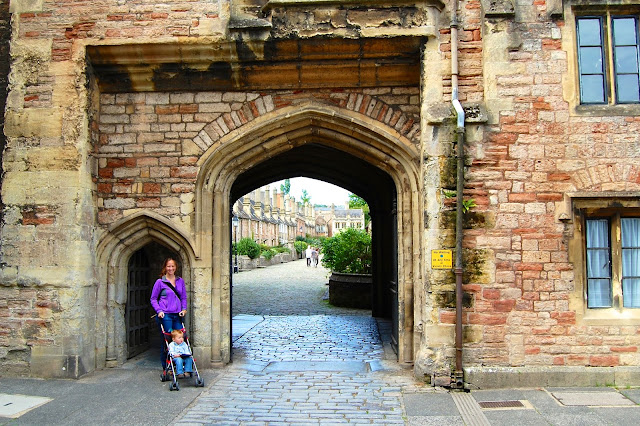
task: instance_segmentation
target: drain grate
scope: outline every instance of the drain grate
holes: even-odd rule
[[[485,409],[508,408],[524,408],[524,404],[520,401],[516,400],[510,400],[506,401],[490,401],[478,402],[481,408]]]

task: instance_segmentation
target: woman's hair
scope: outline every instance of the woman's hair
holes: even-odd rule
[[[182,330],[175,329],[171,331],[171,335],[172,339],[176,339],[175,338],[183,335],[184,334]]]
[[[169,261],[173,261],[175,263],[176,269],[176,274],[179,268],[179,264],[174,258],[170,257],[169,257],[164,260],[162,268],[160,275],[160,277],[164,276],[166,273],[166,267]]]

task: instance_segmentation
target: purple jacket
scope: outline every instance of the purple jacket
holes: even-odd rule
[[[176,277],[176,283],[175,287],[180,297],[179,299],[173,290],[169,287],[169,283],[165,276],[155,282],[151,295],[150,300],[152,306],[157,313],[161,312],[168,313],[178,313],[183,310],[186,310],[187,304],[186,286],[184,280],[180,277]]]

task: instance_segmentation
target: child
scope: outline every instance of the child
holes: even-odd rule
[[[193,363],[190,348],[184,340],[184,335],[182,330],[171,330],[172,341],[169,345],[169,355],[173,358],[176,368],[177,378],[182,378],[185,376],[185,372],[192,376],[192,367]]]

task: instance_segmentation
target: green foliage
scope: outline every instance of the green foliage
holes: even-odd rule
[[[473,207],[476,207],[476,203],[474,199],[466,199],[468,200],[463,200],[463,212],[466,213],[470,211]]]
[[[297,253],[303,253],[306,249],[308,245],[306,242],[297,240],[299,241],[297,241],[294,242],[294,249],[295,249]]]
[[[280,188],[282,193],[285,195],[289,194],[291,186],[290,179],[285,179],[283,184],[281,184]]]
[[[271,248],[271,250],[275,251],[277,253],[289,253],[292,251],[287,247],[282,246],[279,246]]]
[[[270,248],[265,249],[267,250],[262,250],[261,252],[261,256],[264,256],[266,260],[270,260],[276,253],[275,251]]]
[[[471,199],[463,200],[462,210],[465,213],[469,212],[472,208],[476,207],[476,203],[474,199],[472,197]],[[455,191],[443,189],[443,195],[447,198],[453,198],[457,197],[457,192]]]
[[[443,189],[442,191],[444,196],[447,198],[455,198],[457,194],[456,191],[449,190],[447,189]]]
[[[238,254],[243,255],[247,255],[251,259],[257,258],[260,254],[261,250],[259,245],[251,238],[245,237],[240,240],[237,244]]]
[[[296,241],[301,241],[306,242],[306,238],[302,236],[297,236],[295,237]]]
[[[302,191],[302,195],[301,200],[303,204],[307,204],[310,203],[311,200],[311,196],[308,194],[307,190],[303,189]]]
[[[371,247],[371,236],[363,230],[353,228],[349,228],[334,237],[328,238],[323,241],[322,248],[322,252],[324,256],[322,260],[323,265],[334,272],[365,274],[371,273],[372,254]]]
[[[355,194],[351,193],[349,195],[349,209],[356,209],[360,208],[363,210],[365,221],[364,225],[367,229],[371,221],[370,210],[368,205],[366,201],[361,197]]]

